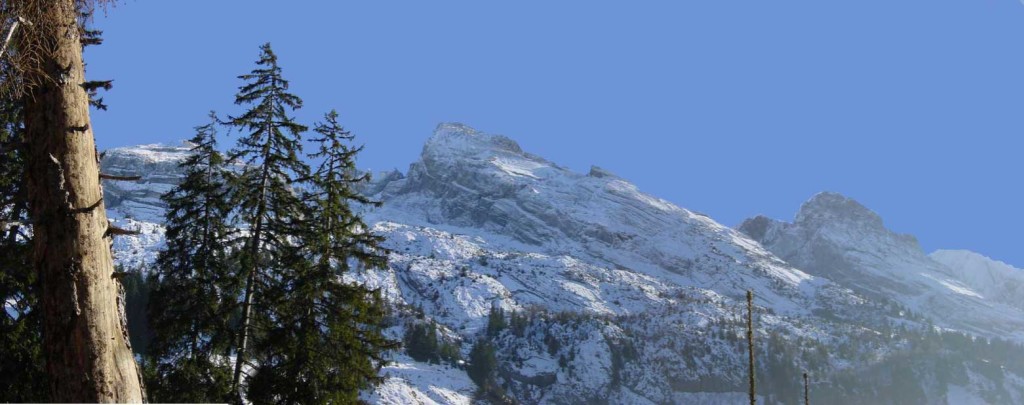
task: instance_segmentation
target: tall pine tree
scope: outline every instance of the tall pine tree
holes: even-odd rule
[[[357,212],[358,208],[380,205],[358,193],[355,186],[369,180],[368,175],[356,172],[355,156],[363,148],[350,146],[353,136],[338,123],[338,114],[333,111],[325,115],[325,121],[316,125],[318,151],[309,157],[321,162],[312,175],[307,199],[306,230],[303,240],[305,261],[293,268],[292,276],[281,291],[280,304],[272,308],[275,323],[257,349],[268,360],[260,365],[250,391],[250,399],[256,402],[291,404],[320,403],[356,403],[360,391],[379,381],[378,372],[384,361],[382,353],[398,345],[382,336],[380,328],[386,309],[378,293],[363,286],[345,282],[342,277],[353,266],[379,268],[386,265],[385,251],[379,245],[384,239],[370,232]]]
[[[230,399],[231,367],[225,360],[234,343],[234,332],[230,327],[229,318],[237,303],[237,283],[230,282],[233,269],[228,259],[233,226],[226,221],[232,210],[229,199],[224,158],[216,149],[216,115],[210,112],[211,123],[196,128],[196,134],[190,141],[193,145],[191,155],[179,165],[186,171],[183,182],[162,197],[168,206],[166,217],[166,247],[158,256],[155,277],[159,278],[151,297],[149,311],[155,336],[149,350],[156,362],[156,372],[149,385],[155,399],[161,402],[218,402]]]
[[[240,399],[244,383],[242,374],[245,365],[249,364],[251,340],[257,333],[270,327],[270,309],[277,305],[287,287],[282,284],[291,279],[295,268],[304,264],[298,241],[302,236],[305,207],[295,188],[300,181],[309,177],[309,168],[301,159],[301,134],[308,129],[287,114],[302,107],[302,100],[288,91],[288,81],[283,78],[275,56],[269,43],[262,46],[257,68],[250,73],[238,77],[246,82],[236,96],[236,104],[252,107],[240,116],[230,118],[228,124],[243,133],[236,148],[229,153],[230,161],[244,164],[243,172],[231,181],[240,218],[250,228],[243,235],[239,261],[241,265],[240,278],[244,283],[240,312],[233,385]]]
[[[85,79],[82,47],[95,40],[95,35],[83,31],[91,5],[97,0],[11,0],[0,3],[0,20],[4,25],[22,22],[32,27],[18,30],[5,47],[4,86],[20,98],[24,128],[25,185],[32,230],[32,264],[40,280],[39,309],[42,313],[42,345],[52,400],[58,402],[139,402],[144,400],[140,374],[128,341],[120,282],[111,276],[114,272],[110,238],[116,234],[106,215],[100,179],[98,155],[89,117],[90,91],[96,84]]]

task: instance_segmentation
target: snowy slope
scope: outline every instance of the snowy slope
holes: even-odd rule
[[[965,250],[940,250],[930,254],[929,257],[945,266],[952,271],[955,278],[987,299],[1009,305],[1024,310],[1024,270],[1016,268],[1000,261],[994,260],[977,253]]]
[[[374,391],[366,394],[363,399],[371,403],[393,405],[433,405],[438,404],[471,405],[476,387],[463,370],[446,365],[432,364],[417,362],[406,356],[397,356],[393,363],[381,369],[381,375],[386,379]]]

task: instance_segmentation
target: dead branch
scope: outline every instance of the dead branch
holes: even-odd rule
[[[0,230],[5,231],[12,228],[18,228],[25,227],[28,225],[26,222],[18,221],[0,221]]]
[[[24,24],[31,27],[32,23],[31,22],[19,16],[12,24],[7,34],[3,45],[0,49],[0,57],[2,57],[6,52],[9,44],[11,40],[16,29],[18,28],[19,24]]]
[[[100,172],[99,176],[101,180],[127,181],[136,181],[141,179],[141,176],[120,176],[101,173]]]
[[[141,232],[137,230],[128,230],[120,228],[108,223],[108,227],[105,236],[130,236],[139,235]]]

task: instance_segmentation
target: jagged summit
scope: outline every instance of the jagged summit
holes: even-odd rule
[[[736,228],[741,232],[755,240],[763,243],[764,241],[768,240],[768,233],[777,227],[785,225],[783,222],[770,218],[764,215],[759,215],[745,220]]]
[[[468,125],[455,122],[445,122],[438,125],[431,136],[426,142],[423,149],[423,155],[460,155],[499,151],[515,154],[523,154],[522,148],[516,142],[506,136],[486,133],[479,131]]]
[[[608,170],[598,166],[592,165],[587,175],[591,177],[604,178],[612,178],[619,179],[620,177]]]
[[[677,278],[678,282],[696,286],[717,285],[719,291],[731,296],[741,296],[747,286],[765,286],[759,298],[776,304],[779,311],[803,311],[808,299],[829,288],[824,282],[783,264],[741,234],[710,219],[640,191],[634,184],[595,165],[588,173],[578,173],[524,151],[510,138],[479,131],[463,124],[446,123],[439,125],[425,146],[420,160],[410,165],[408,175],[377,188],[385,208],[373,214],[377,218],[401,218],[403,222],[457,232],[465,229],[511,240],[547,254],[583,257],[646,274]]]
[[[884,229],[884,225],[880,216],[855,200],[835,192],[822,192],[815,195],[802,205],[795,218],[794,223],[811,225],[815,224],[858,223],[878,229]]]

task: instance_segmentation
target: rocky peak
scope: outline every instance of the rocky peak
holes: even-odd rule
[[[814,196],[803,204],[796,216],[794,223],[806,227],[816,227],[828,224],[834,225],[839,224],[857,224],[884,231],[884,225],[880,216],[855,200],[834,192],[823,192]]]
[[[515,154],[522,154],[522,150],[516,142],[506,136],[485,133],[477,130],[467,125],[460,123],[449,122],[439,124],[434,131],[433,135],[427,140],[422,153],[423,157],[453,155],[474,155],[483,152],[491,152],[500,151]]]
[[[621,178],[610,171],[601,167],[594,165],[592,165],[588,173],[588,176],[598,178],[611,178],[618,179]]]
[[[783,224],[782,222],[763,215],[758,215],[744,221],[738,228],[738,230],[753,239],[763,243],[770,239],[769,236],[775,228]]]

